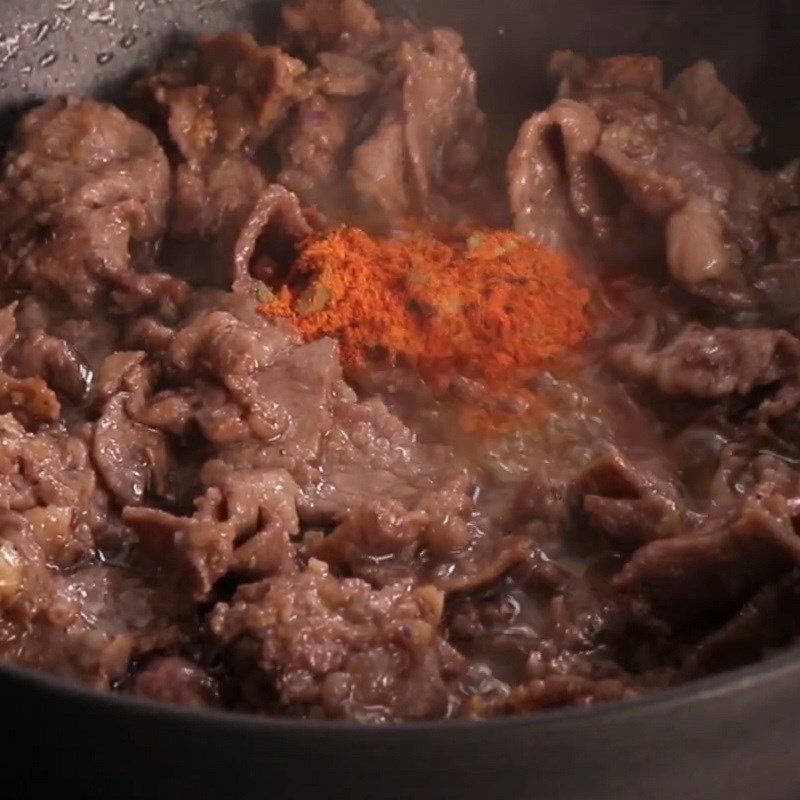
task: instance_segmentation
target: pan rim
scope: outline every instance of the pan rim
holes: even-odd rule
[[[581,727],[635,720],[673,712],[691,705],[698,707],[731,695],[740,694],[796,676],[800,679],[800,648],[796,646],[765,660],[694,680],[682,685],[645,694],[637,697],[580,708],[573,707],[548,709],[522,716],[481,719],[440,719],[373,725],[351,721],[300,719],[213,709],[193,709],[97,689],[57,676],[7,662],[0,662],[0,683],[9,680],[28,685],[47,694],[73,698],[109,711],[115,708],[123,715],[154,718],[174,724],[186,723],[233,733],[286,733],[331,738],[346,734],[386,739],[404,738],[409,735],[428,735],[443,732],[458,734],[481,732],[489,733],[524,728],[544,733],[568,726]]]

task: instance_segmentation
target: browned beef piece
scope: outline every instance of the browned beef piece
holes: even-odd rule
[[[762,445],[789,456],[794,456],[800,447],[800,387],[795,383],[785,383],[773,395],[764,400],[746,416],[740,435],[750,435]]]
[[[461,37],[450,29],[420,30],[406,21],[376,18],[374,11],[359,0],[313,0],[284,6],[285,38],[306,55],[322,94],[300,109],[284,149],[284,175],[306,200],[325,198],[313,185],[323,175],[334,180],[345,167],[351,185],[362,206],[386,222],[411,213],[430,212],[441,198],[449,198],[464,192],[475,175],[484,146],[484,118],[477,106],[475,73],[462,49]]]
[[[152,376],[148,366],[144,363],[145,355],[144,351],[116,351],[102,360],[96,379],[96,399],[99,404],[103,405],[115,395],[120,392],[143,394],[151,388]]]
[[[544,111],[535,115],[523,124],[508,162],[508,175],[510,202],[516,229],[558,250],[575,249],[582,246],[587,235],[584,225],[590,228],[596,238],[604,241],[622,234],[613,229],[612,208],[605,209],[604,205],[594,152],[599,140],[600,124],[596,114],[586,105],[570,100],[560,100]]]
[[[56,422],[61,411],[61,404],[53,389],[57,390],[61,398],[78,405],[87,400],[92,388],[93,373],[90,364],[67,339],[46,333],[40,324],[50,325],[47,312],[42,308],[34,312],[31,302],[19,303],[15,302],[2,310],[0,341],[4,369],[0,369],[0,405],[4,412],[11,412],[27,426]],[[86,320],[68,320],[55,326],[54,330],[75,341],[84,339],[79,335]],[[95,326],[101,339],[108,337],[109,331],[101,322]],[[22,322],[22,331],[17,332],[17,314]]]
[[[402,216],[410,206],[410,197],[406,179],[404,129],[401,119],[396,114],[386,114],[372,135],[354,150],[352,162],[349,171],[349,177],[355,190],[362,200],[375,207],[390,218]]]
[[[451,30],[434,29],[425,47],[407,42],[399,51],[398,60],[405,73],[403,88],[403,110],[405,114],[405,138],[412,181],[418,200],[424,208],[435,187],[445,187],[448,182],[469,181],[476,170],[482,155],[484,128],[484,118],[477,105],[476,75],[463,51],[461,37]]]
[[[17,512],[30,519],[35,531],[41,535],[41,541],[49,558],[55,563],[66,566],[85,556],[92,546],[92,535],[102,535],[107,523],[107,500],[93,469],[86,442],[57,430],[28,433],[12,416],[0,416],[0,508]]]
[[[215,679],[200,667],[183,658],[175,656],[167,656],[156,658],[137,670],[126,690],[134,696],[158,702],[198,709],[218,706],[220,702],[218,685]]]
[[[448,560],[469,545],[469,475],[447,446],[416,443],[414,434],[378,400],[359,402],[342,382],[336,347],[329,339],[302,345],[290,334],[261,318],[248,322],[225,311],[201,312],[177,331],[167,352],[167,369],[183,381],[193,377],[193,388],[163,391],[136,403],[132,413],[137,421],[166,431],[183,432],[194,425],[213,446],[215,457],[202,468],[202,480],[211,493],[222,491],[222,498],[213,502],[208,494],[198,500],[198,512],[189,520],[159,513],[126,511],[126,520],[141,532],[151,523],[156,531],[167,531],[170,542],[178,532],[186,544],[185,531],[213,527],[227,532],[218,539],[225,552],[200,557],[200,592],[204,592],[226,571],[248,572],[247,558],[256,572],[274,568],[275,557],[259,555],[258,547],[288,549],[285,537],[298,533],[296,521],[278,533],[261,529],[254,516],[240,522],[232,518],[227,494],[232,475],[252,475],[257,487],[288,470],[299,516],[305,524],[337,526],[329,538],[312,544],[317,557],[359,572],[380,555],[393,557],[393,565],[413,566],[415,554],[423,548],[435,560]],[[471,555],[448,578],[464,588],[470,583],[489,582],[526,557],[529,547],[511,537],[506,541],[470,548]],[[159,532],[147,540],[166,538]]]
[[[708,131],[710,143],[733,154],[746,154],[752,150],[761,133],[759,126],[752,118],[743,103],[719,80],[714,65],[706,60],[700,60],[680,73],[669,87],[668,94],[688,123],[699,126]]]
[[[282,5],[284,29],[283,35],[293,46],[301,48],[309,55],[322,51],[343,49],[360,54],[370,50],[381,39],[382,26],[373,7],[363,0],[295,0]]]
[[[660,92],[663,88],[663,66],[659,57],[643,55],[622,55],[594,60],[569,50],[557,51],[551,55],[548,66],[548,72],[551,78],[557,82],[557,94],[559,98],[571,96],[586,90],[638,90],[648,92]]]
[[[57,397],[42,379],[37,377],[19,379],[0,371],[0,413],[5,414],[10,412],[25,425],[30,427],[48,423],[53,423],[58,420],[61,412],[61,407]]]
[[[189,57],[165,65],[161,71],[147,77],[135,85],[135,99],[151,102],[166,124],[169,139],[188,163],[201,163],[213,153],[231,153],[252,149],[267,138],[284,119],[290,107],[308,92],[304,76],[306,68],[302,61],[293,58],[276,47],[259,45],[251,34],[245,31],[230,31],[202,39],[197,48]]]
[[[652,542],[636,552],[615,579],[615,586],[622,591],[639,593],[648,599],[658,616],[680,626],[719,618],[736,610],[766,584],[774,581],[800,563],[800,540],[795,529],[796,487],[788,498],[779,491],[786,488],[765,480],[749,493],[734,510],[714,514],[698,532]]]
[[[787,496],[793,493],[797,477],[791,465],[782,459],[769,453],[761,453],[746,445],[728,444],[722,448],[718,455],[716,471],[705,488],[706,502],[710,510],[728,510],[761,484],[768,483],[777,491]]]
[[[722,398],[729,395],[746,395],[758,387],[781,381],[797,382],[800,364],[800,341],[786,331],[770,329],[735,329],[722,327],[710,329],[696,323],[690,323],[671,341],[660,348],[657,344],[657,329],[654,321],[649,320],[641,340],[620,344],[612,349],[610,355],[613,366],[627,379],[652,385],[665,394],[710,399]]]
[[[149,316],[138,316],[134,319],[129,321],[123,331],[123,345],[130,350],[141,350],[154,355],[161,355],[168,347],[175,332],[156,317]]]
[[[202,164],[183,164],[177,169],[172,232],[182,247],[187,239],[199,239],[198,247],[212,253],[210,259],[207,252],[200,262],[208,265],[208,274],[197,270],[198,259],[193,257],[184,270],[194,281],[214,284],[229,288],[247,288],[251,277],[269,280],[277,270],[274,256],[291,258],[297,243],[313,231],[301,210],[296,197],[280,185],[269,185],[260,170],[251,162],[238,156],[227,155],[219,157],[214,156]],[[188,251],[197,254],[197,248]]]
[[[482,156],[484,141],[484,118],[477,105],[475,74],[462,50],[461,37],[447,29],[435,29],[429,33],[403,42],[397,50],[395,57],[402,84],[387,97],[388,110],[374,133],[354,150],[350,176],[357,193],[366,201],[392,217],[430,208],[435,198],[463,191],[473,178]]]
[[[230,650],[243,681],[260,676],[275,692],[279,707],[286,713],[355,719],[366,722],[441,717],[447,707],[448,681],[461,669],[462,659],[438,634],[443,602],[442,594],[432,587],[409,589],[400,585],[376,591],[362,580],[333,578],[322,563],[312,560],[304,572],[241,587],[230,604],[218,604],[210,616],[211,631],[220,643]]]
[[[15,345],[6,358],[6,364],[11,366],[18,377],[38,377],[74,403],[79,403],[87,398],[91,390],[92,376],[91,368],[73,346],[63,339],[47,334],[43,330],[39,329],[25,334]]]
[[[206,384],[200,386],[195,418],[204,436],[221,447],[251,439],[286,449],[289,454],[308,458],[315,453],[323,430],[330,424],[329,398],[334,384],[341,376],[336,347],[332,340],[322,340],[298,346],[293,335],[265,321],[259,326],[250,325],[223,311],[218,311],[199,316],[177,332],[169,351],[169,362],[179,374],[206,378]]]
[[[321,195],[318,190],[320,184],[327,184],[340,177],[342,163],[346,156],[346,148],[350,139],[351,128],[354,124],[354,114],[359,112],[359,108],[351,102],[318,94],[298,105],[294,116],[281,137],[279,145],[282,168],[277,180],[304,199],[318,199]]]
[[[179,517],[158,509],[130,507],[123,511],[123,520],[136,531],[144,548],[160,561],[170,564],[184,573],[194,594],[199,597],[205,597],[219,578],[231,572],[239,576],[260,577],[294,572],[296,568],[294,547],[290,540],[298,535],[299,523],[296,508],[297,486],[286,471],[265,469],[227,472],[197,500],[195,514],[188,518]]]
[[[686,680],[755,662],[779,647],[784,646],[797,637],[800,617],[800,577],[796,570],[776,582],[767,586],[754,596],[735,616],[704,638],[690,653],[684,665],[681,678]]]
[[[335,518],[343,518],[330,535],[307,535],[304,548],[310,555],[365,579],[374,585],[383,586],[408,580],[429,583],[450,594],[475,591],[494,584],[513,568],[534,561],[534,548],[530,537],[476,534],[468,525],[468,498],[457,482],[449,487],[452,494],[444,494],[448,487],[443,487],[441,503],[434,511],[425,507],[425,495],[418,501],[369,500],[367,494],[355,505],[346,505],[335,512]]]
[[[797,262],[800,258],[800,210],[793,209],[777,215],[770,219],[770,228],[775,240],[775,249],[777,258],[784,262]]]
[[[169,491],[168,480],[171,461],[168,445],[164,434],[131,418],[126,409],[126,404],[134,397],[130,393],[120,392],[108,400],[95,426],[92,447],[92,455],[98,471],[111,494],[120,505],[138,504],[142,502],[148,494],[164,495]]]
[[[110,296],[124,306],[180,299],[183,287],[167,275],[135,271],[130,250],[155,242],[164,231],[169,188],[169,168],[165,157],[152,133],[113,107],[88,100],[57,99],[29,112],[21,121],[3,165],[0,181],[0,280],[7,291],[31,290],[41,297],[63,299],[77,311],[88,312]]]
[[[166,118],[169,139],[176,145],[181,161],[177,166],[171,232],[179,245],[171,250],[187,263],[182,271],[196,282],[216,283],[227,288],[238,283],[248,284],[253,256],[273,258],[274,250],[292,252],[294,243],[312,232],[293,195],[278,186],[272,186],[251,157],[255,148],[273,134],[294,104],[311,95],[304,64],[272,46],[260,46],[249,33],[234,30],[203,40],[189,59],[173,64],[139,83],[136,96],[154,99],[158,112]],[[211,274],[198,273],[197,263],[210,264]],[[269,277],[269,266],[262,264],[260,278]],[[186,240],[194,240],[194,247],[186,252]],[[209,259],[208,248],[215,254]]]
[[[115,568],[93,566],[60,574],[45,566],[44,557],[30,541],[30,530],[6,514],[0,525],[0,587],[0,657],[22,665],[106,689],[126,674],[131,658],[141,653],[179,643],[184,636],[176,622],[188,612],[175,597],[148,586],[137,578]]]
[[[322,440],[319,456],[319,476],[304,493],[300,512],[308,519],[336,517],[346,510],[355,508],[367,500],[395,500],[426,513],[426,518],[456,516],[464,506],[470,478],[464,466],[453,458],[453,452],[448,446],[415,444],[415,435],[377,399],[357,403],[347,396],[334,404],[332,424]]]
[[[792,209],[786,211],[780,211],[769,220],[770,232],[774,241],[774,252],[770,261],[761,269],[755,278],[754,285],[769,309],[779,314],[782,319],[794,319],[800,312],[800,289],[797,279],[800,262],[800,211]],[[791,167],[792,172],[796,171],[798,166],[796,161]],[[789,204],[796,204],[796,199],[790,199]]]
[[[581,476],[580,487],[583,497],[583,507],[591,526],[602,534],[613,547],[623,552],[633,551],[649,541],[674,536],[689,527],[689,516],[674,480],[659,475],[645,466],[630,462],[617,451],[611,451],[595,460]]]
[[[311,544],[309,548],[313,556],[333,565],[357,566],[365,560],[380,559],[389,556],[403,555],[412,561],[420,547],[424,546],[430,517],[423,511],[408,511],[400,501],[378,500],[360,506],[328,535]],[[463,545],[463,533],[455,542],[456,546]]]
[[[181,199],[198,194],[200,185],[220,182],[212,174],[233,157],[244,163],[224,183],[244,187],[267,183],[252,159],[277,149],[282,168],[277,180],[337,219],[356,197],[367,218],[389,223],[398,216],[429,210],[442,199],[463,194],[475,175],[484,145],[484,118],[477,106],[475,74],[462,50],[461,37],[447,28],[422,32],[409,22],[378,20],[373,10],[359,0],[334,0],[330,2],[300,2],[284,7],[286,45],[305,58],[303,62],[272,46],[261,46],[245,32],[229,32],[201,41],[195,52],[139,82],[136,97],[153,105],[156,118],[166,121],[166,137],[175,145],[179,157],[177,229],[192,228],[199,205]],[[228,228],[242,226],[242,204],[236,204],[239,213],[228,217]],[[401,126],[398,139],[392,120]]]
[[[316,557],[347,568],[380,585],[406,577],[433,583],[447,592],[469,591],[490,584],[531,555],[532,546],[528,537],[503,536],[504,531],[485,532],[470,526],[473,504],[469,491],[473,475],[448,446],[416,442],[413,432],[376,399],[357,402],[347,395],[334,401],[332,426],[322,437],[319,454],[298,479],[301,489],[298,506],[302,521],[312,525],[338,523],[332,534],[308,545]]]
[[[566,52],[554,56],[551,68],[560,81],[559,99],[548,109],[532,117],[523,127],[507,164],[511,202],[517,229],[561,247],[600,247],[601,257],[634,265],[647,255],[667,262],[672,279],[690,291],[725,306],[748,306],[755,301],[745,275],[762,261],[770,236],[766,223],[774,208],[774,180],[731,154],[748,148],[758,131],[739,103],[717,79],[712,67],[704,61],[683,73],[667,93],[662,90],[660,65],[649,58],[625,56],[593,62]]]

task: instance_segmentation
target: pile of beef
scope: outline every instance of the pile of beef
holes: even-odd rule
[[[797,338],[800,181],[797,165],[766,175],[744,160],[759,138],[759,128],[706,62],[689,68],[664,90],[658,59],[625,57],[593,62],[566,52],[552,58],[558,99],[524,124],[509,160],[510,207],[516,228],[585,259],[597,290],[615,295],[595,311],[596,331],[568,377],[547,371],[534,388],[550,397],[553,414],[539,431],[464,446],[425,399],[410,404],[376,380],[346,381],[334,340],[307,341],[256,312],[260,292],[280,281],[300,239],[343,218],[386,231],[413,214],[451,223],[463,217],[465,199],[481,177],[485,122],[476,102],[476,78],[456,33],[378,17],[362,0],[299,0],[285,7],[278,45],[260,45],[246,31],[215,35],[136,83],[123,111],[88,99],[55,99],[22,117],[0,174],[0,499],[0,657],[102,688],[184,705],[373,722],[518,713],[627,697],[757,659],[794,640],[800,618],[800,424],[800,342]]]

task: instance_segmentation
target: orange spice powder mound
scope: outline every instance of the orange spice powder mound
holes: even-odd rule
[[[375,358],[409,364],[434,390],[445,391],[459,375],[482,383],[489,392],[506,392],[520,386],[544,361],[579,343],[588,331],[588,291],[573,280],[569,261],[531,240],[509,231],[479,231],[462,240],[446,241],[424,231],[413,231],[400,238],[373,238],[358,228],[346,227],[310,237],[304,244],[285,284],[259,308],[263,314],[290,319],[308,340],[326,335],[339,339],[345,364],[361,366]]]

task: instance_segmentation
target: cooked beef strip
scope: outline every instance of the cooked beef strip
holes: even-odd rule
[[[4,160],[0,180],[0,281],[8,293],[31,291],[41,297],[63,300],[78,312],[89,313],[109,297],[127,307],[154,304],[166,299],[180,300],[184,286],[164,273],[137,271],[130,255],[134,245],[152,243],[164,232],[169,191],[169,167],[153,133],[115,108],[89,100],[55,99],[25,115],[17,128],[16,136]]]
[[[136,697],[193,708],[206,708],[216,706],[220,703],[219,688],[215,680],[200,667],[183,658],[175,656],[158,657],[135,672],[130,682],[128,691]]]
[[[659,350],[656,345],[657,330],[653,320],[649,320],[642,340],[616,345],[609,354],[614,365],[624,377],[635,381],[653,383],[663,394],[715,399],[734,394],[747,395],[758,387],[784,381],[796,383],[800,375],[800,341],[784,330],[719,328],[709,329],[695,323],[688,324],[676,338]]]
[[[294,576],[273,579],[240,588],[230,604],[220,604],[212,611],[210,624],[213,635],[232,650],[236,660],[247,675],[254,667],[268,676],[277,696],[260,700],[268,707],[272,702],[292,713],[346,717],[375,722],[393,719],[416,719],[442,715],[447,704],[446,680],[461,669],[464,661],[437,633],[444,596],[432,587],[407,588],[401,585],[376,591],[359,579],[336,579],[321,562],[311,560],[305,571]],[[243,702],[258,702],[257,697],[247,697]]]
[[[551,70],[559,82],[559,99],[548,109],[535,115],[523,126],[508,162],[511,206],[517,229],[564,247],[599,249],[602,258],[634,266],[650,261],[666,265],[673,280],[691,292],[728,308],[750,307],[757,303],[752,279],[764,265],[775,238],[768,226],[772,216],[797,204],[796,186],[787,187],[787,175],[764,175],[739,156],[750,149],[759,131],[739,101],[720,83],[710,63],[702,61],[683,72],[665,92],[659,62],[643,57],[624,56],[591,62],[573,53],[559,53],[552,59]]]

